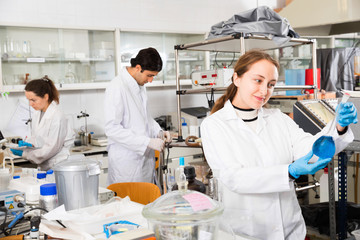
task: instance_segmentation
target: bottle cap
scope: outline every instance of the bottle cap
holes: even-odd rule
[[[187,124],[184,117],[180,118],[183,120],[182,125],[183,126],[187,126]]]
[[[19,179],[21,177],[19,175],[15,175],[14,174],[13,179]]]
[[[40,194],[44,196],[52,195],[56,195],[57,193],[56,184],[54,183],[47,183],[49,184],[44,184],[40,186]]]
[[[53,174],[53,170],[51,169],[47,171],[46,174]]]
[[[195,168],[192,166],[187,166],[184,168],[184,172],[185,174],[187,179],[194,179],[196,176]]]
[[[180,166],[184,166],[184,157],[180,157],[179,160],[179,164]]]
[[[37,179],[42,179],[46,178],[46,173],[37,173]]]

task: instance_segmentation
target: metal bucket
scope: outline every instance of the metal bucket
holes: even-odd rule
[[[98,204],[99,175],[100,173],[100,163],[95,159],[88,158],[82,157],[78,157],[74,159],[72,158],[57,164],[53,167],[55,174],[55,179],[57,187],[58,194],[58,198],[59,206],[64,204],[67,211],[70,210],[77,209],[94,205]]]

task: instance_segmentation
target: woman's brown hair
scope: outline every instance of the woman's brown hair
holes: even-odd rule
[[[39,79],[35,79],[28,82],[25,87],[25,91],[29,91],[33,92],[36,96],[43,98],[47,93],[49,97],[48,101],[50,105],[51,101],[54,101],[59,104],[59,93],[51,79],[50,80],[46,74],[43,78]]]
[[[249,70],[252,65],[253,64],[261,60],[267,60],[273,64],[279,69],[279,63],[274,59],[267,53],[265,51],[259,50],[251,50],[240,56],[234,67],[234,72],[236,72],[239,77],[240,77]],[[232,83],[231,83],[226,90],[225,94],[220,97],[215,103],[211,111],[211,115],[212,114],[224,107],[225,102],[228,100],[232,101],[235,96],[237,91],[237,87]]]

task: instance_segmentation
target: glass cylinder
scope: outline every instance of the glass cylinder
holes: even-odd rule
[[[360,56],[355,56],[354,59],[354,73],[356,76],[360,76]]]

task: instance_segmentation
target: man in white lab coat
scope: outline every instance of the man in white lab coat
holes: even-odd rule
[[[131,59],[131,66],[123,68],[118,76],[113,79],[107,88],[105,94],[105,133],[108,138],[108,176],[107,183],[110,184],[120,182],[154,182],[155,171],[154,150],[162,151],[165,143],[163,135],[166,141],[171,141],[169,132],[162,132],[160,126],[150,115],[148,111],[145,84],[152,81],[155,76],[162,70],[162,61],[160,56],[156,49],[152,48],[148,48],[140,50],[136,57]]]

